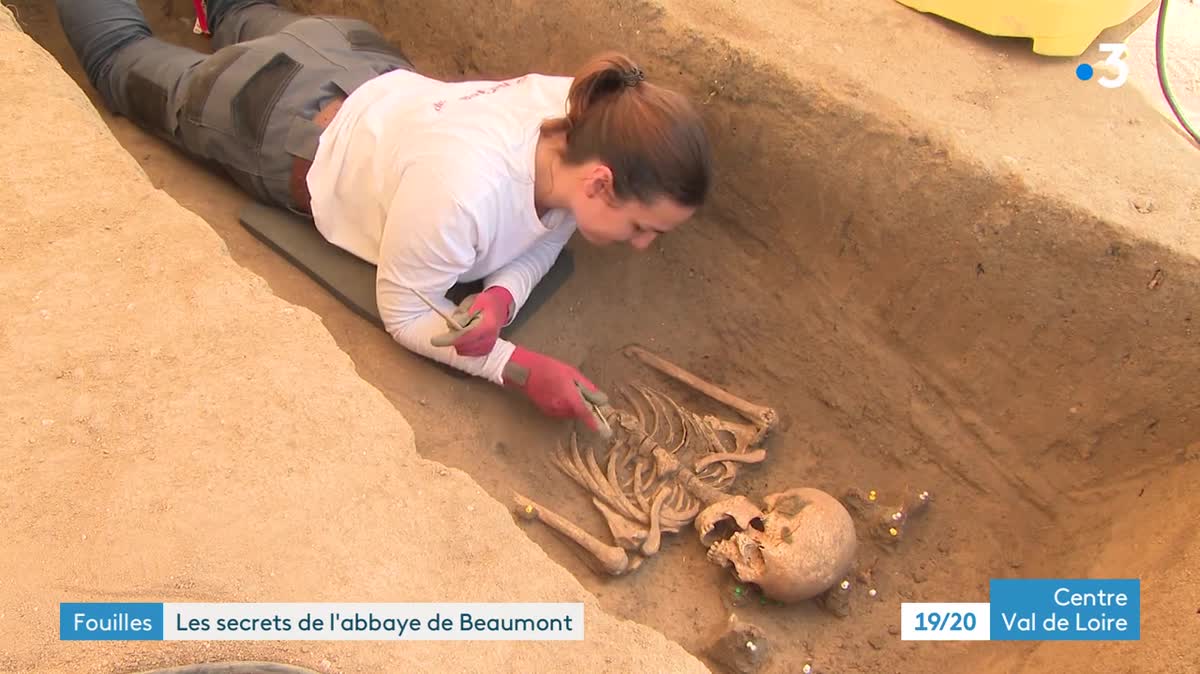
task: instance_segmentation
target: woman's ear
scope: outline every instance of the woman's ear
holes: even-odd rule
[[[585,177],[585,193],[590,199],[600,196],[610,203],[615,202],[615,194],[612,188],[613,178],[611,169],[603,164],[597,163],[588,172]]]

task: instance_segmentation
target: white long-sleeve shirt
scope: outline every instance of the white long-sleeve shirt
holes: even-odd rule
[[[384,325],[395,340],[412,351],[500,384],[503,369],[516,346],[502,338],[487,357],[460,357],[449,347],[433,347],[429,338],[448,330],[445,322],[411,291],[418,290],[449,314],[456,308],[444,295],[454,283],[484,280],[485,287],[499,284],[511,292],[518,312],[576,229],[575,221],[566,210],[549,211],[539,220],[534,203],[534,161],[540,126],[545,119],[565,115],[571,78],[532,74],[506,81],[443,82],[400,69],[372,79],[353,91],[323,134],[307,179],[315,225],[328,241],[377,266],[377,302]]]

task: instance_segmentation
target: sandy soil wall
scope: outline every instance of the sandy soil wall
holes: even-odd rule
[[[5,9],[0,11],[0,114],[5,120],[0,159],[0,354],[7,380],[0,396],[5,461],[0,462],[0,562],[0,672],[125,672],[236,656],[298,664],[322,671],[707,671],[698,661],[651,629],[613,618],[571,576],[522,535],[507,512],[461,472],[418,458],[410,426],[376,389],[364,383],[314,315],[276,298],[261,280],[234,264],[211,227],[152,185],[57,62],[27,37]],[[59,643],[59,601],[172,601],[584,601],[587,642],[252,643]]]

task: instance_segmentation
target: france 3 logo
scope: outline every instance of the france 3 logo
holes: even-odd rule
[[[1115,69],[1115,77],[1097,77],[1097,83],[1106,88],[1117,88],[1122,86],[1126,81],[1129,75],[1129,66],[1123,58],[1128,53],[1128,46],[1123,43],[1101,43],[1096,46],[1101,53],[1108,53],[1108,57],[1100,63]],[[1076,67],[1075,72],[1078,79],[1082,81],[1087,81],[1093,78],[1096,69],[1092,64],[1082,63]]]

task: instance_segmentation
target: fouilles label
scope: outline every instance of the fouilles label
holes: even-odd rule
[[[60,639],[65,640],[163,640],[163,603],[61,603],[60,608]]]

